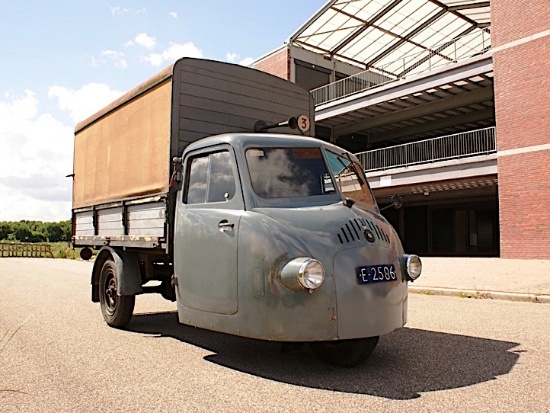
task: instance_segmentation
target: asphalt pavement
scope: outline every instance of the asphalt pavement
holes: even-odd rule
[[[105,323],[98,304],[90,302],[90,262],[32,258],[1,258],[0,266],[0,412],[80,412],[324,412],[383,413],[466,412],[549,412],[550,400],[550,331],[547,326],[550,315],[550,305],[502,300],[489,300],[409,294],[407,326],[381,337],[376,350],[366,362],[353,368],[345,369],[321,363],[307,345],[297,352],[281,353],[279,344],[229,335],[183,325],[178,322],[175,304],[155,294],[137,296],[134,316],[126,329],[109,328]],[[468,270],[467,259],[444,259],[439,268],[433,259],[425,259],[424,282]],[[481,277],[481,263],[469,272]]]
[[[409,285],[410,292],[431,295],[446,295],[473,298],[496,299],[550,303],[550,259],[528,259],[476,258],[422,257],[423,270],[419,279]]]

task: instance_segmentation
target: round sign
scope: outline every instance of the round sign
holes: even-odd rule
[[[304,115],[300,115],[298,119],[298,128],[303,132],[307,132],[310,128],[310,121],[308,117]]]

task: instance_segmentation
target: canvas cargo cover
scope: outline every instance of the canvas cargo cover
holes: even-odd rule
[[[172,158],[180,155],[189,143],[204,137],[222,133],[252,131],[257,120],[262,120],[269,124],[282,122],[293,116],[308,115],[312,123],[309,135],[313,134],[314,107],[312,98],[308,91],[299,86],[261,71],[232,64],[200,59],[183,58],[132,90],[99,112],[77,125],[75,131],[73,209],[148,195],[167,193],[170,179]],[[275,132],[298,134],[298,130],[279,128]]]

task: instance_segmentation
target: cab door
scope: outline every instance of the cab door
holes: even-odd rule
[[[244,204],[233,151],[230,146],[220,146],[209,150],[189,154],[184,161],[185,175],[185,183],[176,207],[176,225],[174,239],[174,271],[177,278],[177,291],[180,305],[192,309],[221,314],[235,314],[238,309],[238,267],[237,256],[240,219],[244,211]]]

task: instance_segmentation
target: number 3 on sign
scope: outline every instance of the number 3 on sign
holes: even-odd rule
[[[308,117],[304,115],[300,115],[298,119],[298,128],[303,132],[307,132],[310,128],[310,122]]]

